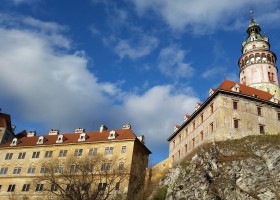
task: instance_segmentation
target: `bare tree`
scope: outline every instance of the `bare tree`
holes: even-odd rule
[[[41,170],[42,176],[38,177],[37,184],[44,184],[44,191],[56,197],[56,199],[75,200],[101,200],[121,198],[120,199],[125,198],[125,192],[123,187],[121,187],[122,183],[128,183],[128,170],[125,168],[124,163],[120,162],[115,158],[109,159],[102,155],[98,154],[85,157],[74,156],[64,160],[60,159],[55,159],[45,162],[42,166]]]

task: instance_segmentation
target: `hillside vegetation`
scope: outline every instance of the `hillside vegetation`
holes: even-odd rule
[[[269,135],[263,135],[259,136],[249,136],[242,139],[208,144],[201,147],[198,151],[176,167],[172,168],[166,176],[162,180],[158,189],[150,199],[183,200],[197,199],[212,200],[251,200],[255,199],[260,200],[280,200],[280,135],[275,136]]]

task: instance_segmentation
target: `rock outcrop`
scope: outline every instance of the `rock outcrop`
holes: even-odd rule
[[[193,199],[216,200],[222,199],[229,200],[251,200],[255,199],[262,200],[276,200],[280,199],[280,136],[272,136],[265,135],[261,136],[250,136],[242,139],[208,144],[198,150],[195,155],[170,170],[166,177],[160,183],[160,188],[167,188],[167,194],[165,199],[170,200],[189,200]]]

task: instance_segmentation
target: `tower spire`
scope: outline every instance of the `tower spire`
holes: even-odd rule
[[[252,22],[254,20],[253,13],[252,9],[250,12],[251,20]]]

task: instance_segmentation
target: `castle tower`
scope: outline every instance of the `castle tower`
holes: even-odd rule
[[[242,55],[238,62],[240,69],[240,83],[246,84],[248,86],[261,90],[269,92],[277,98],[280,99],[280,92],[278,78],[278,70],[276,64],[276,56],[270,49],[270,44],[268,38],[265,34],[262,37],[261,33],[261,29],[254,19],[251,11],[251,19],[249,25],[247,29],[248,38],[242,44]]]

